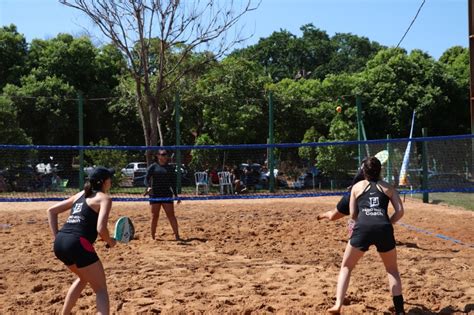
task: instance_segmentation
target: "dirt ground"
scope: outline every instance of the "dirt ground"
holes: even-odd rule
[[[344,248],[347,240],[346,218],[335,222],[317,222],[316,214],[334,207],[339,197],[320,197],[296,199],[204,201],[184,202],[176,208],[181,234],[185,241],[181,243],[174,242],[170,226],[163,212],[160,218],[158,240],[151,240],[149,232],[149,211],[146,203],[114,203],[109,228],[113,232],[113,223],[121,215],[130,216],[136,225],[137,239],[128,244],[118,244],[114,249],[106,249],[103,242],[97,240],[95,247],[106,269],[112,313],[119,314],[154,313],[173,314],[177,313],[236,314],[324,314],[334,301],[336,282]],[[400,222],[435,234],[428,234],[399,225],[395,226],[399,263],[407,312],[411,314],[474,314],[474,213],[441,205],[426,205],[409,197],[405,203],[406,215]],[[53,203],[0,203],[0,314],[53,314],[60,312],[66,292],[75,277],[54,257],[45,209]],[[374,248],[370,248],[353,273],[343,314],[390,314],[392,303],[383,266]],[[95,296],[88,286],[74,309],[75,313],[93,313],[95,309]],[[463,242],[463,244],[443,239],[443,235]],[[60,222],[65,222],[66,214],[60,217]]]

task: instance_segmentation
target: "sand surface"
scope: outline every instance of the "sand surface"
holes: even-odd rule
[[[209,314],[322,314],[333,304],[338,273],[347,238],[346,218],[335,222],[317,222],[316,214],[334,207],[339,197],[321,197],[297,199],[202,201],[183,202],[176,209],[182,237],[187,241],[180,243],[173,241],[172,231],[163,212],[160,217],[158,228],[158,240],[152,241],[149,234],[149,209],[146,203],[114,203],[109,228],[113,232],[113,223],[119,216],[126,215],[133,219],[137,232],[137,239],[128,244],[118,244],[114,249],[106,249],[103,242],[97,240],[95,247],[106,269],[112,313],[119,314],[153,313],[172,314],[204,313]],[[416,231],[400,225],[395,226],[399,263],[407,311],[411,314],[451,314],[474,313],[474,213],[441,205],[428,205],[408,198],[405,204],[406,214],[401,222],[421,230]],[[51,203],[0,203],[0,314],[15,313],[53,314],[60,312],[67,289],[75,278],[54,256],[45,210]],[[392,302],[389,294],[386,273],[374,247],[359,262],[353,273],[343,314],[390,314]],[[75,314],[93,313],[95,309],[95,294],[88,286],[74,309]],[[457,243],[434,235],[440,234],[463,243]],[[65,220],[66,214],[60,216],[61,225]]]

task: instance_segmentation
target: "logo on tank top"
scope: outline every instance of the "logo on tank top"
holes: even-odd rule
[[[78,203],[74,204],[71,215],[68,218],[66,222],[72,224],[80,223],[84,218],[81,214],[80,215],[81,211],[83,203]]]
[[[73,208],[72,215],[73,213],[73,215],[81,212],[82,207],[83,203],[76,203]]]
[[[380,203],[379,202],[379,197],[368,197],[369,199],[369,208],[363,208],[360,210],[364,212],[366,216],[383,216],[383,209],[379,207]]]
[[[379,205],[379,197],[369,197],[369,205],[371,208],[376,207],[380,206]]]

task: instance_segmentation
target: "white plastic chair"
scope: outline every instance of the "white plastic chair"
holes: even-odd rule
[[[228,193],[233,194],[233,187],[232,174],[229,172],[225,171],[223,172],[218,172],[219,181],[220,191],[221,195],[222,193],[223,195],[225,190]]]
[[[195,177],[196,191],[196,195],[199,195],[199,187],[203,187],[203,190],[205,194],[209,193],[209,185],[208,176],[207,172],[195,172]]]

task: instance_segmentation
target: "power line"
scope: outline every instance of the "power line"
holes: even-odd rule
[[[76,98],[59,97],[51,96],[30,96],[16,95],[0,94],[0,97],[3,97],[17,99],[38,99],[40,98],[49,100],[66,101],[77,101],[80,99]],[[120,97],[116,96],[118,97],[104,97],[88,98],[84,98],[84,100],[91,101],[95,101],[110,100],[119,99]]]
[[[426,0],[423,0],[416,14],[412,20],[409,26],[400,40],[396,46],[397,49],[402,42],[409,31],[417,18],[422,8],[425,3]]]

